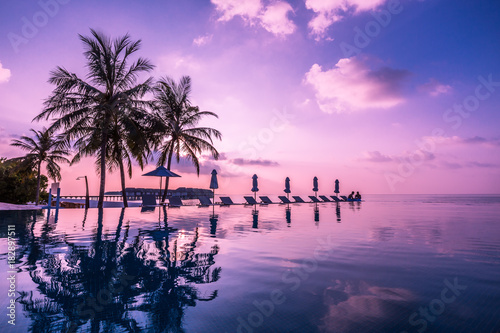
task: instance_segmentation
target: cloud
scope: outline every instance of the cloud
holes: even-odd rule
[[[436,97],[443,94],[447,94],[451,92],[453,88],[449,85],[445,85],[432,78],[428,82],[418,87],[419,91],[425,92],[426,93],[433,97]]]
[[[287,17],[290,12],[294,13],[293,9],[289,3],[282,1],[273,2],[267,6],[263,6],[260,0],[247,0],[243,1],[239,0],[210,0],[215,6],[217,11],[220,15],[218,19],[220,21],[229,21],[235,17],[241,17],[245,23],[252,25],[258,24],[266,30],[278,36],[284,36],[293,33],[296,29],[295,24]]]
[[[196,174],[196,168],[190,160],[185,157],[181,157],[178,163],[175,158],[173,158],[171,168],[172,171],[178,173],[182,176],[182,174]],[[200,170],[200,175],[206,175],[211,174],[212,169],[216,169],[220,173],[221,167],[212,160],[206,160],[203,158],[199,158]]]
[[[489,163],[485,163],[474,161],[475,162],[471,162],[467,163],[467,166],[470,167],[489,168],[499,168],[500,166],[497,164]]]
[[[219,152],[218,162],[219,161],[223,161],[228,159],[226,153],[223,152]],[[203,159],[210,160],[215,160],[215,159],[212,155],[208,154],[203,154],[202,157]]]
[[[2,63],[0,61],[0,84],[8,82],[11,76],[11,71],[8,69],[3,67]]]
[[[462,163],[446,161],[442,161],[441,164],[444,168],[451,169],[473,168],[500,168],[500,165],[492,163],[487,163],[475,161]]]
[[[464,138],[457,136],[445,137],[447,136],[426,136],[422,138],[424,141],[433,142],[440,144],[455,145],[482,145],[492,147],[496,147],[500,146],[500,138],[486,138],[478,136]]]
[[[239,158],[236,158],[231,160],[232,163],[236,165],[242,166],[243,165],[250,165],[269,166],[279,166],[279,163],[274,161],[268,160],[257,159],[255,160]]]
[[[378,151],[373,151],[369,152],[364,152],[365,156],[364,160],[377,163],[382,162],[389,162],[393,160],[392,158],[387,155],[384,155]]]
[[[323,112],[328,113],[341,113],[346,111],[350,111],[371,108],[390,108],[402,103],[405,101],[400,91],[402,83],[409,74],[407,70],[401,70],[384,67],[374,70],[370,69],[368,65],[363,61],[356,57],[339,59],[335,67],[329,70],[323,70],[320,65],[314,64],[309,71],[305,75],[304,82],[313,86],[315,90],[316,98],[318,105]]]
[[[239,0],[210,0],[216,7],[216,9],[221,15],[218,20],[221,21],[228,21],[235,17],[235,16],[239,16],[248,21],[256,18],[259,14],[262,8],[261,0],[247,0],[243,1]]]
[[[295,31],[296,27],[294,23],[288,18],[288,13],[291,12],[293,13],[293,9],[289,3],[283,2],[277,2],[267,7],[264,12],[261,16],[261,25],[268,31],[276,35],[286,35],[291,34]]]
[[[183,75],[188,75],[192,76],[196,73],[203,69],[202,63],[196,58],[192,55],[188,54],[184,54],[177,52],[174,52],[163,55],[156,61],[157,65],[155,71],[158,77],[167,74],[173,77],[179,77]]]
[[[405,161],[411,159],[416,157],[414,156],[418,156],[419,160],[428,161],[435,160],[436,158],[435,154],[422,149],[418,149],[413,152],[406,151],[400,154],[388,155],[384,154],[379,151],[369,151],[363,153],[364,157],[359,160],[368,162],[379,163],[384,163],[391,162],[400,163],[401,161]]]
[[[208,44],[212,39],[213,35],[211,34],[206,34],[208,35],[200,36],[198,37],[193,40],[193,45],[200,46],[202,46]]]
[[[349,15],[357,14],[366,11],[373,10],[387,1],[385,0],[306,0],[305,2],[306,8],[315,12],[316,16],[312,18],[308,25],[313,35],[314,35],[319,39],[324,37],[328,28],[334,23]]]

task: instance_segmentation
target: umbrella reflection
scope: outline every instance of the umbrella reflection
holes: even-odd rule
[[[341,215],[340,204],[338,203],[336,203],[336,212],[337,222],[341,222]]]
[[[214,214],[211,214],[210,217],[209,222],[210,220],[210,234],[213,236],[211,237],[215,237],[217,229],[218,215]]]
[[[252,228],[258,228],[258,210],[256,208],[256,204],[255,207],[252,211],[252,215],[253,223]]]
[[[319,222],[319,208],[317,203],[316,202],[314,209],[314,220],[315,222]]]
[[[287,203],[287,206],[285,210],[285,213],[286,221],[289,225],[291,222],[291,209]]]

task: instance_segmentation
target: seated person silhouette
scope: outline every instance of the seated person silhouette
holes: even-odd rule
[[[353,200],[354,198],[354,192],[353,190],[351,194],[349,194],[348,199],[349,200]]]
[[[356,192],[355,199],[360,200],[361,200],[361,196],[359,192],[360,191]]]

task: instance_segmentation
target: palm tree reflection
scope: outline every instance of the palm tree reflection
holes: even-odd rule
[[[209,301],[217,297],[217,289],[206,295],[200,295],[195,285],[216,282],[220,277],[221,267],[214,268],[214,259],[220,250],[216,244],[208,253],[198,253],[196,249],[199,239],[199,228],[195,229],[193,235],[182,238],[168,239],[177,235],[177,229],[168,226],[165,213],[164,223],[152,230],[140,230],[135,236],[131,236],[129,221],[124,224],[125,207],[121,212],[115,233],[104,232],[103,227],[103,210],[99,209],[97,225],[90,244],[81,245],[65,235],[54,238],[50,223],[46,221],[40,237],[36,237],[33,231],[28,235],[29,269],[31,278],[37,286],[37,292],[22,290],[20,300],[26,314],[31,320],[30,332],[65,332],[88,331],[92,332],[109,331],[124,331],[133,332],[151,330],[157,332],[182,332],[182,320],[186,307],[195,305],[197,301]]]

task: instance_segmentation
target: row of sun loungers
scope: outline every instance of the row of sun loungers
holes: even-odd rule
[[[339,198],[335,196],[330,196],[330,198],[320,194],[319,199],[314,196],[309,196],[310,202],[314,203],[327,202],[341,202],[348,201],[346,196],[342,196]],[[262,205],[271,204],[275,203],[267,196],[259,196],[260,202],[257,201],[254,197],[250,196],[244,196],[247,205],[255,205],[259,204]],[[156,206],[156,200],[155,196],[151,194],[152,195],[143,195],[143,200],[142,207],[151,207]],[[281,202],[278,202],[283,204],[300,203],[307,203],[299,196],[291,196],[295,201],[291,201],[285,196],[278,196]],[[183,205],[182,200],[178,197],[170,197],[167,205],[170,207],[179,207]],[[212,200],[207,197],[199,197],[199,206],[208,206],[212,205]],[[227,206],[235,204],[230,197],[220,197],[221,205],[225,205]]]

